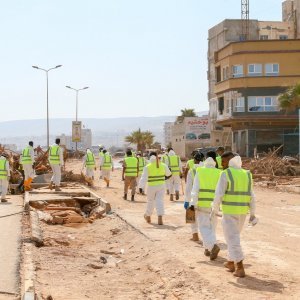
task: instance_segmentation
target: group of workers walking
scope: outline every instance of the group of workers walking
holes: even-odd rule
[[[192,241],[200,241],[199,235],[201,235],[204,248],[204,255],[210,257],[210,260],[215,260],[220,250],[216,236],[217,217],[222,215],[222,225],[225,239],[228,246],[228,261],[223,265],[237,277],[244,277],[245,273],[243,264],[244,256],[240,241],[240,233],[243,227],[248,213],[250,212],[250,223],[255,219],[255,199],[252,187],[252,176],[250,171],[242,169],[242,162],[240,156],[231,152],[224,152],[224,148],[218,147],[217,152],[211,151],[206,153],[196,152],[191,160],[187,162],[184,174],[182,163],[179,157],[171,147],[159,158],[157,152],[151,152],[147,160],[140,152],[136,154],[131,150],[127,150],[123,163],[122,178],[124,182],[124,192],[123,199],[127,201],[129,189],[131,189],[130,201],[135,201],[136,190],[144,196],[147,184],[147,202],[144,217],[147,223],[151,223],[154,208],[156,208],[158,225],[163,225],[163,217],[165,213],[164,204],[165,192],[169,195],[171,201],[179,200],[180,186],[182,187],[182,177],[186,182],[184,208],[195,213],[195,222],[191,225]],[[49,147],[48,152],[49,161],[53,174],[49,188],[60,192],[61,172],[64,165],[63,150],[60,146],[60,139],[58,137],[54,144]],[[31,190],[31,184],[34,177],[34,170],[35,164],[33,142],[31,141],[23,150],[20,160],[24,173],[24,190]],[[112,157],[104,147],[100,147],[99,153],[100,178],[104,180],[108,188],[110,185],[110,174],[114,169]],[[1,202],[7,202],[6,197],[10,173],[8,158],[3,152],[0,157],[0,176]],[[82,161],[86,171],[86,176],[90,181],[94,181],[94,172],[97,168],[95,154],[88,148]]]
[[[250,223],[255,219],[255,199],[252,186],[252,176],[250,171],[242,169],[242,162],[240,156],[231,152],[224,152],[224,148],[218,147],[217,152],[211,151],[207,152],[205,156],[199,152],[195,153],[193,159],[188,161],[185,174],[186,184],[184,208],[195,212],[195,223],[191,224],[192,234],[192,240],[199,241],[199,234],[201,235],[204,248],[204,255],[210,257],[210,261],[217,258],[220,248],[217,243],[216,233],[217,217],[221,216],[224,235],[228,248],[228,261],[224,263],[225,268],[237,277],[245,277],[245,272],[243,263],[244,257],[240,241],[240,234],[245,222],[247,214],[250,212]],[[149,162],[144,169],[139,183],[139,187],[148,184],[147,193],[147,204],[144,217],[147,223],[151,223],[151,218],[155,205],[157,213],[159,226],[163,224],[164,206],[164,198],[165,190],[169,191],[171,201],[179,199],[179,193],[180,179],[182,176],[182,165],[180,159],[172,149],[170,149],[159,159],[155,152],[151,153]],[[134,168],[134,164],[127,164],[125,158],[125,175],[127,166],[129,168],[128,175]],[[128,162],[132,160],[127,159]]]

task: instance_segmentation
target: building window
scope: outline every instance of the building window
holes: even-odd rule
[[[221,80],[221,68],[220,67],[216,67],[216,73],[215,71],[216,75],[216,82],[220,82]]]
[[[245,112],[245,101],[244,97],[238,97],[236,100],[235,98],[233,102],[234,104],[233,111],[236,112]]]
[[[251,76],[261,76],[262,74],[262,64],[249,64],[248,67],[248,75]]]
[[[222,70],[222,79],[223,81],[229,79],[229,67],[227,66],[225,67],[223,67]]]
[[[279,110],[277,97],[275,96],[260,96],[254,97],[256,96],[252,96],[248,97],[248,111],[251,112],[270,112],[277,111]]]
[[[288,36],[286,35],[279,35],[279,39],[282,40],[287,40],[288,38]]]
[[[268,38],[268,35],[261,35],[260,38],[260,40],[268,40],[269,36]]]
[[[218,109],[219,115],[223,115],[224,109],[224,97],[220,97],[222,98],[218,98]]]
[[[275,63],[277,64],[266,64],[265,67],[265,75],[268,76],[277,76],[279,73],[279,64]]]
[[[232,68],[232,77],[236,78],[239,77],[243,77],[243,65],[233,65]]]

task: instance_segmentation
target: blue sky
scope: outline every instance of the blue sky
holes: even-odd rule
[[[208,29],[226,18],[240,18],[240,0],[105,0],[10,0],[0,2],[1,69],[0,76],[0,100],[4,105],[0,121],[26,119],[44,118],[46,111],[45,73],[41,71],[33,69],[32,65],[48,68],[61,63],[64,67],[49,72],[49,88],[50,116],[54,118],[75,116],[75,93],[64,86],[69,85],[79,88],[89,85],[90,89],[81,92],[79,96],[79,117],[119,117],[142,116],[175,115],[184,107],[191,108],[201,111],[208,109],[206,72],[207,66],[207,33]],[[250,17],[254,19],[267,20],[281,20],[281,0],[250,0]]]

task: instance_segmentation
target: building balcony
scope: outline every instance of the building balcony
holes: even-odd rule
[[[218,115],[217,120],[217,124],[221,125],[225,127],[234,127],[239,126],[243,127],[254,126],[279,126],[277,127],[286,126],[297,126],[298,122],[298,117],[297,113],[290,114],[286,114],[282,112],[278,111],[277,112],[232,112],[231,114],[227,113],[227,114]]]
[[[238,90],[248,88],[252,88],[275,87],[288,87],[292,86],[296,84],[300,81],[300,75],[291,75],[289,76],[280,76],[268,77],[264,76],[248,77],[244,77],[232,78],[222,81],[216,83],[215,86],[214,93],[218,95],[231,90]]]

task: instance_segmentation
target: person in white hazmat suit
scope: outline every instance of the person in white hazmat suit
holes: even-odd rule
[[[184,208],[188,209],[189,206],[191,201],[191,194],[193,186],[193,184],[196,173],[198,167],[202,167],[204,165],[203,162],[204,155],[200,152],[197,152],[194,156],[193,161],[194,159],[194,164],[193,168],[188,171],[187,176],[185,193],[185,197]],[[192,238],[190,239],[193,241],[199,241],[198,226],[197,218],[195,222],[196,223],[191,223]]]
[[[31,184],[33,180],[35,175],[34,172],[34,163],[35,163],[34,159],[34,155],[33,142],[31,141],[29,141],[29,145],[23,149],[22,154],[20,158],[20,163],[22,164],[24,172],[24,187],[25,191],[30,191],[31,189]]]
[[[169,188],[170,194],[170,201],[174,201],[174,195],[175,193],[175,199],[179,201],[179,192],[181,183],[182,173],[183,175],[182,163],[179,156],[175,154],[174,150],[171,147],[168,153],[167,163],[170,170],[172,174],[172,176],[168,181]]]
[[[100,170],[102,173],[102,177],[106,183],[106,186],[109,187],[110,185],[111,171],[114,171],[114,166],[112,157],[109,152],[105,149],[103,151],[104,156],[100,159]]]
[[[212,204],[212,210],[211,214],[212,218],[215,218],[215,214],[219,211],[220,206],[222,203],[222,210],[223,214],[222,221],[224,236],[228,246],[228,261],[224,263],[224,266],[237,277],[245,277],[245,273],[243,264],[244,256],[241,245],[240,238],[240,234],[245,222],[247,215],[250,209],[250,223],[255,219],[255,197],[253,191],[252,176],[250,171],[242,169],[242,162],[240,156],[234,156],[234,154],[230,152],[225,152],[222,156],[222,165],[224,169],[221,175],[217,186],[214,200]]]
[[[142,174],[144,169],[148,163],[147,162],[146,158],[144,157],[143,156],[141,152],[137,152],[137,156],[136,156],[138,160],[139,171],[137,179],[138,186],[138,190],[140,194],[145,195],[145,186],[140,186],[139,184],[141,177]]]
[[[216,166],[216,154],[213,150],[207,153],[207,158],[204,162],[204,167],[198,168],[195,177],[191,194],[192,195],[191,208],[196,208],[196,217],[199,228],[203,241],[203,245],[205,249],[204,254],[205,256],[209,256],[211,260],[215,260],[217,257],[220,250],[219,246],[217,245],[216,234],[217,218],[210,219],[211,205],[214,199],[215,191],[220,175],[221,171]]]
[[[1,198],[1,202],[8,202],[6,199],[6,197],[8,189],[10,177],[10,171],[8,158],[6,154],[4,153],[3,152],[0,156],[0,188]]]
[[[55,191],[61,191],[60,185],[61,181],[61,172],[64,164],[63,155],[63,149],[59,146],[60,144],[60,139],[56,137],[55,143],[49,147],[48,154],[49,152],[49,160],[53,175],[51,179],[49,187],[52,191],[54,184],[55,186]]]
[[[94,172],[96,169],[96,162],[94,153],[88,148],[87,148],[85,156],[83,158],[83,169],[85,166],[86,174],[86,175],[88,179],[90,185],[94,184],[93,183],[94,177]]]
[[[166,149],[162,149],[162,154],[160,159],[162,163],[163,163],[167,165],[168,165],[168,151]],[[169,185],[169,180],[167,180],[165,182],[167,196],[168,195],[170,194]]]
[[[172,174],[169,169],[164,163],[160,162],[155,152],[150,153],[150,163],[144,168],[142,176],[139,183],[139,186],[145,186],[146,182],[148,184],[147,193],[147,204],[145,213],[144,217],[147,222],[151,224],[151,216],[153,212],[155,205],[158,218],[158,225],[163,225],[164,205],[165,183],[166,179],[172,176]]]

